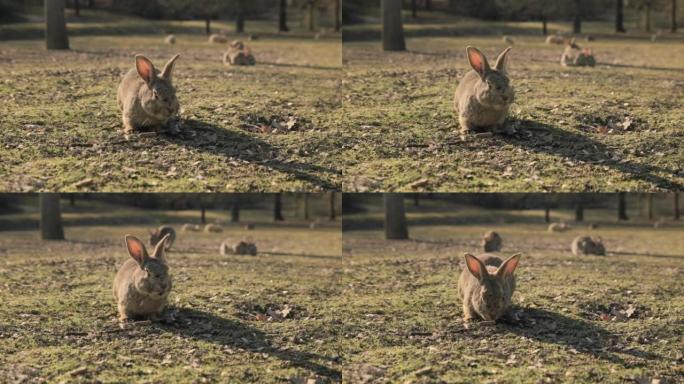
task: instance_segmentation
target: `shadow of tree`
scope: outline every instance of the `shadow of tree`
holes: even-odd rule
[[[341,176],[341,171],[321,166],[293,161],[283,157],[277,148],[265,141],[240,132],[226,130],[216,125],[197,120],[189,119],[183,121],[184,128],[178,136],[160,135],[160,139],[177,145],[181,145],[191,149],[210,153],[214,155],[223,157],[227,160],[236,159],[267,167],[277,171],[289,174],[299,180],[309,182],[322,189],[329,190],[339,190],[340,186],[330,181],[333,176]]]
[[[670,179],[655,174],[660,173],[676,174],[674,170],[661,168],[652,165],[640,164],[614,158],[610,156],[612,151],[607,145],[580,134],[571,132],[546,124],[526,119],[513,119],[508,123],[514,125],[518,130],[518,134],[511,136],[502,135],[498,136],[508,143],[540,153],[545,153],[574,160],[607,166],[628,175],[632,178],[648,182],[659,188],[671,190],[682,189],[682,185]],[[528,136],[522,136],[525,132]]]
[[[315,361],[333,362],[333,358],[310,353],[278,348],[277,346],[273,346],[267,335],[261,331],[237,321],[220,317],[208,312],[187,308],[172,308],[168,310],[175,314],[174,320],[161,323],[153,323],[153,326],[162,331],[171,332],[183,337],[206,341],[223,346],[243,349],[257,353],[263,353],[281,360],[288,362],[294,366],[302,368],[337,382],[341,381],[341,372],[337,369]]]
[[[626,363],[616,352],[630,355],[642,359],[651,360],[660,359],[660,355],[631,348],[625,348],[619,345],[618,336],[589,322],[573,318],[554,312],[537,308],[513,308],[512,312],[522,313],[518,322],[509,319],[497,324],[497,328],[512,332],[525,337],[549,343],[562,345],[572,348],[578,352],[588,354],[600,359],[625,365]]]

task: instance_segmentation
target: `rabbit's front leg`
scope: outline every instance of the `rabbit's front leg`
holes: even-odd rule
[[[122,322],[126,322],[129,318],[129,316],[127,312],[123,303],[121,302],[118,303],[119,321]]]
[[[135,126],[132,118],[130,114],[125,112],[124,110],[122,121],[123,121],[124,131],[125,134],[129,134],[133,132],[135,130]]]
[[[461,115],[459,117],[459,123],[461,130],[460,130],[462,135],[466,135],[471,131],[475,130],[476,126],[471,123],[465,116]]]
[[[464,323],[468,323],[475,319],[477,316],[477,314],[472,306],[468,300],[463,301],[463,319]]]

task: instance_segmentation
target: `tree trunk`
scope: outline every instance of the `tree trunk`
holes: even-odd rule
[[[204,206],[202,206],[201,209],[201,223],[204,224],[206,223],[206,210]]]
[[[545,223],[550,223],[550,209],[547,205],[545,208]]]
[[[673,195],[673,216],[674,220],[680,220],[680,216],[679,199],[679,192],[675,191]]]
[[[274,196],[274,221],[284,221],[284,218],[282,214],[282,194],[277,192]]]
[[[548,21],[545,15],[544,17],[543,15],[542,20],[542,31],[544,36],[547,36],[548,34]]]
[[[94,9],[94,0],[89,0],[88,3],[88,8],[92,9],[93,7]]]
[[[677,0],[671,0],[671,32],[673,33],[677,32],[678,27],[677,24]]]
[[[627,211],[626,200],[626,194],[625,192],[622,192],[618,193],[618,220],[629,220],[629,219],[626,212]]]
[[[41,239],[44,240],[64,240],[64,234],[61,216],[60,195],[57,193],[41,193],[39,196],[40,209],[41,213],[40,221]]]
[[[575,221],[578,222],[582,222],[584,219],[584,209],[582,203],[578,203],[575,208]]]
[[[340,31],[342,27],[341,12],[341,1],[343,0],[335,0],[335,9],[334,7],[335,13],[335,31],[338,32]]]
[[[330,192],[329,199],[329,220],[334,221],[336,218],[336,193],[334,192]]]
[[[646,205],[647,217],[649,221],[650,221],[654,219],[653,200],[653,194],[649,192],[646,196]]]
[[[314,15],[315,13],[315,3],[313,0],[309,0],[308,5],[308,30],[312,33],[315,29]]]
[[[384,193],[384,209],[385,219],[384,223],[385,229],[385,239],[408,239],[408,232],[405,214],[404,201],[404,197],[402,194],[392,193]]]
[[[207,15],[205,19],[205,31],[206,35],[210,35],[211,33],[211,15]]]
[[[651,31],[651,2],[652,1],[648,0],[645,3],[645,8],[644,25],[644,29],[647,33]]]
[[[245,21],[244,6],[243,1],[245,0],[237,0],[237,5],[236,26],[236,32],[239,33],[244,33],[245,27]]]
[[[303,196],[304,214],[304,219],[307,220],[309,219],[309,197],[308,193],[304,193]]]
[[[75,16],[80,17],[80,1],[78,0],[74,0],[74,2]]]
[[[238,195],[234,196],[231,208],[231,222],[236,223],[240,222],[240,199]]]
[[[45,0],[46,39],[46,48],[49,50],[54,50],[69,49],[69,44],[66,25],[65,12],[65,0]]]
[[[425,0],[425,9],[429,11],[429,9],[430,11],[432,7],[432,3],[431,0]]]
[[[381,0],[382,12],[382,34],[383,50],[388,51],[403,51],[406,49],[402,22],[402,0]]]
[[[575,0],[574,12],[575,12],[573,20],[573,30],[574,34],[580,34],[581,32],[581,0]]]
[[[414,193],[413,197],[414,199],[414,206],[417,207],[420,205],[420,194],[418,193]]]
[[[70,206],[74,207],[75,205],[75,195],[74,193],[70,193],[69,196]]]
[[[411,0],[412,12],[412,16],[413,18],[417,18],[417,0]]]
[[[624,27],[624,0],[616,0],[616,8],[615,29],[617,33],[625,33],[626,31]]]
[[[279,3],[279,25],[278,30],[281,32],[286,32],[290,30],[287,26],[287,0],[280,0]]]

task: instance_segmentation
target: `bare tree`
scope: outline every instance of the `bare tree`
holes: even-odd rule
[[[334,21],[335,21],[334,27],[336,32],[340,31],[342,27],[341,12],[341,1],[343,0],[335,0],[335,5],[334,9],[335,13],[335,17]]]
[[[581,32],[581,19],[582,1],[580,0],[574,0],[574,7],[573,28],[573,33],[578,34],[582,33]]]
[[[65,15],[65,0],[45,0],[46,40],[46,48],[49,50],[58,50],[69,49],[69,43],[68,39]]]
[[[618,195],[618,220],[629,220],[629,219],[626,212],[627,211],[626,200],[626,193],[624,192],[619,192]]]
[[[60,195],[57,193],[41,193],[39,197],[40,209],[41,214],[40,221],[41,239],[46,240],[64,240],[64,233],[62,223],[61,214]]]
[[[677,0],[671,0],[671,24],[670,28],[673,33],[677,32],[678,27],[677,24]]]
[[[646,206],[647,216],[648,220],[653,220],[654,218],[653,196],[653,194],[651,193],[647,193],[646,196]]]
[[[284,221],[284,218],[282,214],[282,194],[277,192],[274,196],[274,221]]]
[[[236,223],[240,221],[240,195],[234,193],[231,208],[231,222]]]
[[[417,18],[417,14],[418,8],[417,0],[411,0],[412,13],[412,17],[415,18]]]
[[[308,193],[304,193],[303,196],[303,201],[304,215],[304,219],[307,220],[309,219],[309,195]]]
[[[408,232],[405,214],[404,201],[404,197],[402,194],[392,193],[385,193],[383,197],[384,199],[384,209],[385,221],[384,219],[385,235],[385,239],[408,239]]]
[[[582,203],[581,201],[577,203],[575,207],[575,221],[580,222],[582,222],[584,219],[584,208]]]
[[[236,32],[239,33],[244,33],[245,29],[245,10],[244,1],[246,0],[236,0]]]
[[[80,1],[78,0],[74,0],[74,4],[75,16],[80,17]]]
[[[382,34],[383,50],[388,51],[404,51],[406,48],[403,29],[402,18],[402,0],[381,0],[382,16]]]
[[[289,29],[287,25],[287,0],[280,0],[279,3],[279,25],[278,30],[282,32],[286,32],[290,30]]]
[[[615,27],[615,31],[618,33],[625,33],[626,31],[624,27],[624,0],[616,0],[616,8]]]

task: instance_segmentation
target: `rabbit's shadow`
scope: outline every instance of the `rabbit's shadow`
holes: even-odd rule
[[[537,152],[545,153],[571,159],[575,161],[599,164],[612,168],[631,178],[648,182],[659,188],[671,190],[682,189],[683,186],[676,182],[674,177],[670,179],[660,176],[656,173],[666,173],[674,176],[675,171],[671,169],[665,169],[652,165],[616,159],[610,156],[613,151],[605,144],[580,134],[567,131],[554,126],[527,119],[520,119],[512,118],[506,123],[515,127],[518,133],[514,135],[496,135],[505,142]],[[597,184],[594,189],[601,188]]]
[[[241,132],[225,129],[217,125],[194,119],[184,119],[182,122],[183,128],[179,135],[159,135],[160,139],[195,150],[206,152],[229,159],[236,159],[255,164],[259,164],[279,172],[287,173],[299,180],[307,181],[321,188],[328,190],[335,190],[340,188],[330,180],[335,175],[340,175],[342,171],[317,165],[289,160],[283,157],[278,149],[266,141]],[[232,166],[226,163],[226,167]]]
[[[537,308],[514,308],[510,312],[517,315],[518,319],[513,319],[514,316],[510,316],[502,322],[497,324],[497,328],[518,334],[527,338],[541,341],[548,343],[563,345],[573,349],[579,353],[589,354],[600,359],[625,365],[626,363],[616,352],[630,355],[637,358],[649,360],[661,359],[660,355],[631,348],[626,348],[619,346],[618,336],[605,329],[583,320],[569,317],[559,313]]]
[[[182,337],[210,342],[222,346],[243,349],[252,352],[265,354],[287,362],[291,365],[306,369],[317,374],[337,381],[341,381],[341,372],[329,365],[335,360],[333,358],[306,352],[301,352],[290,349],[282,349],[275,346],[264,332],[235,320],[220,317],[212,313],[194,309],[179,307],[169,307],[166,314],[174,319],[152,324],[161,331],[174,333]],[[327,361],[326,365],[315,361]]]

